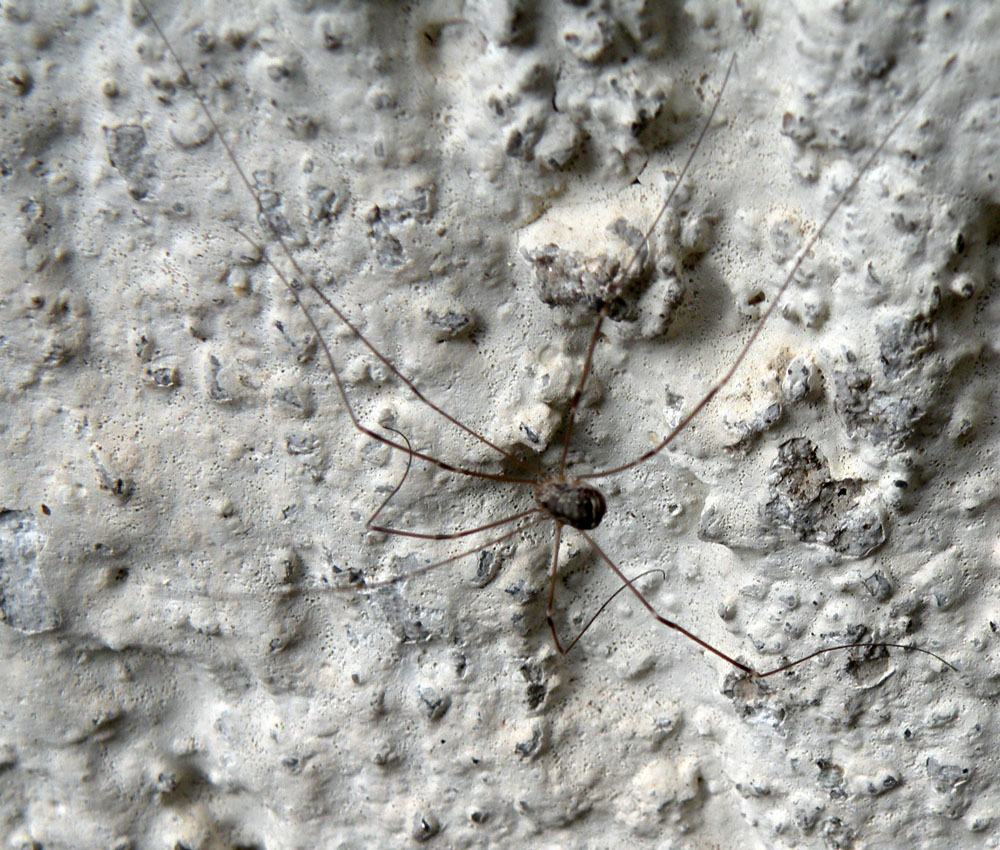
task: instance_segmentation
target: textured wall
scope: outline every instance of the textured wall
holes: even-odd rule
[[[0,652],[0,829],[7,846],[142,848],[487,847],[997,847],[998,562],[997,269],[1000,228],[1000,15],[992,2],[830,2],[380,3],[154,4],[153,8],[303,270],[437,404],[530,466],[551,474],[594,318],[590,305],[653,219],[708,114],[733,54],[737,61],[693,170],[657,230],[600,345],[569,455],[577,472],[618,466],[654,446],[729,366],[812,232],[896,120],[954,55],[955,64],[908,117],[814,249],[735,378],[662,455],[600,483],[609,513],[592,537],[630,576],[655,569],[638,584],[658,610],[759,671],[830,645],[875,638],[933,649],[959,669],[902,650],[837,652],[757,683],[652,620],[628,593],[617,596],[568,657],[556,654],[544,619],[553,533],[550,522],[371,595],[357,589],[476,546],[364,532],[365,521],[403,474],[404,457],[353,430],[313,331],[274,271],[234,226],[290,267],[141,6],[38,1],[3,5],[0,137],[0,436]],[[420,404],[306,288],[304,293],[363,422],[392,424],[422,453],[496,474],[527,475]],[[534,506],[531,487],[457,476],[419,462],[381,519],[417,533],[444,533],[487,523]],[[577,533],[564,533],[556,623],[570,637],[619,584]]]

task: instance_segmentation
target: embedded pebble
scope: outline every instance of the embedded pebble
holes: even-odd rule
[[[882,602],[889,598],[892,592],[892,586],[881,571],[876,571],[862,580],[862,583],[871,595],[878,601]]]
[[[542,706],[546,698],[548,691],[543,670],[538,664],[530,663],[520,666],[520,672],[526,683],[525,703],[529,711],[535,711]]]
[[[768,474],[768,499],[760,505],[760,519],[767,524],[790,530],[802,541],[820,543],[855,558],[865,557],[885,542],[886,534],[877,499],[859,479],[833,480],[826,460],[811,441],[805,438],[794,438],[781,444]]]
[[[441,824],[437,817],[431,812],[418,812],[413,819],[413,823],[410,835],[416,841],[422,843],[434,838],[441,830]]]
[[[517,742],[514,748],[514,752],[520,757],[524,759],[529,760],[536,758],[542,751],[545,741],[545,737],[541,725],[537,723],[531,725],[527,735]]]
[[[878,326],[876,330],[879,339],[880,357],[883,372],[888,379],[896,379],[905,371],[912,368],[933,349],[935,338],[935,325],[926,315],[915,317],[896,317]]]
[[[89,451],[94,464],[101,489],[116,497],[123,505],[131,498],[135,484],[132,480],[112,471],[106,458],[98,447],[92,446]]]
[[[157,175],[155,161],[151,153],[145,152],[147,141],[144,129],[138,125],[118,125],[107,130],[106,142],[109,163],[120,172],[127,182],[129,194],[136,200],[143,200],[152,189],[152,181]]]
[[[820,373],[812,359],[806,356],[796,356],[787,366],[781,380],[782,393],[787,400],[792,403],[802,402],[810,398],[817,390],[820,379]]]
[[[579,248],[568,247],[581,241],[572,220],[565,220],[553,214],[542,218],[527,230],[522,240],[521,254],[531,267],[539,299],[550,306],[570,308],[582,319],[606,308],[609,318],[618,323],[639,323],[642,335],[648,337],[659,335],[669,327],[686,294],[686,286],[674,267],[678,264],[691,261],[709,246],[710,229],[704,218],[688,222],[679,234],[673,234],[669,246],[642,242],[643,230],[621,216],[609,219],[602,228],[598,222],[609,215],[606,209],[595,208],[591,214],[597,218],[594,229]]]
[[[53,631],[60,628],[62,618],[46,592],[39,562],[39,555],[47,540],[34,516],[26,510],[2,510],[0,514],[0,618],[7,626],[25,634],[36,634]]]
[[[557,413],[546,404],[540,402],[527,409],[521,409],[511,415],[511,421],[517,424],[518,432],[517,442],[537,452],[541,452],[547,448],[555,435],[560,419]]]
[[[849,435],[861,435],[874,444],[882,446],[891,451],[900,451],[910,443],[918,425],[925,417],[927,410],[917,399],[909,395],[904,385],[901,393],[876,389],[871,373],[848,360],[847,366],[833,371],[834,408],[840,416]]]
[[[169,129],[170,137],[177,146],[182,149],[193,149],[206,144],[213,137],[214,129],[197,107],[193,105],[172,123]]]
[[[634,321],[639,316],[636,307],[628,303],[638,301],[648,279],[645,263],[640,259],[624,279],[620,276],[627,264],[607,255],[589,257],[579,253],[563,251],[556,244],[550,244],[524,254],[525,258],[533,265],[539,297],[542,302],[554,306],[578,306],[595,315],[607,306],[610,318],[617,321]]]
[[[433,337],[438,342],[468,336],[474,332],[477,324],[474,314],[466,308],[457,299],[438,296],[428,300],[423,309],[424,317]]]
[[[428,685],[417,688],[418,706],[420,710],[429,720],[436,721],[443,717],[448,711],[451,705],[451,697]]]

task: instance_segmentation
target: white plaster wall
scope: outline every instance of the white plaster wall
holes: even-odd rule
[[[286,224],[298,261],[380,348],[436,402],[494,441],[514,447],[523,421],[558,447],[559,427],[589,334],[590,320],[541,304],[524,251],[556,232],[564,249],[605,251],[609,219],[647,227],[706,117],[732,54],[738,58],[712,129],[656,244],[663,261],[685,253],[686,301],[666,335],[609,326],[573,447],[579,470],[616,466],[654,445],[728,366],[776,288],[798,249],[905,107],[954,55],[956,65],[919,104],[828,230],[737,376],[667,453],[603,484],[610,512],[594,537],[629,575],[660,567],[641,587],[666,615],[760,670],[859,635],[918,645],[944,655],[959,672],[917,653],[832,654],[755,685],[619,596],[567,658],[556,655],[543,618],[552,532],[547,524],[492,552],[497,574],[482,587],[478,554],[368,597],[346,577],[385,578],[461,551],[463,546],[364,533],[364,521],[400,477],[404,459],[353,431],[306,321],[267,264],[250,262],[237,226],[283,260],[214,134],[140,7],[82,0],[4,4],[2,23],[0,374],[0,567],[3,686],[0,692],[0,832],[8,847],[473,847],[997,847],[998,521],[996,370],[1000,18],[992,2],[510,3],[154,3],[154,12],[206,95],[226,137]],[[836,480],[857,479],[862,514],[882,524],[886,541],[860,559],[762,522],[771,465],[790,438],[812,440]],[[513,472],[418,403],[313,299],[311,303],[365,423],[392,422],[418,449],[455,463]],[[532,507],[531,488],[462,479],[417,463],[388,515],[399,526],[429,532],[459,530]],[[618,585],[567,531],[558,591],[560,628],[570,635]],[[810,395],[795,402],[780,379],[795,357],[811,369]],[[474,333],[446,339],[426,311],[473,315]],[[662,114],[638,139],[630,129],[643,105]],[[681,246],[697,228],[711,222],[702,257]],[[738,440],[777,401],[780,419]]]

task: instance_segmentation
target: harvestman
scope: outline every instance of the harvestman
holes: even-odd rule
[[[605,608],[621,592],[628,589],[658,622],[676,631],[751,677],[762,678],[780,673],[825,653],[863,647],[886,647],[922,652],[956,669],[937,654],[916,646],[881,642],[862,642],[826,647],[763,673],[733,658],[676,623],[660,615],[634,584],[641,576],[629,579],[588,533],[599,525],[606,512],[606,500],[601,491],[587,482],[616,475],[644,463],[664,450],[732,379],[791,284],[802,263],[886,145],[924,96],[951,67],[955,59],[949,59],[941,73],[907,106],[862,165],[799,254],[774,297],[727,371],[656,446],[633,460],[612,468],[567,477],[567,461],[580,401],[593,365],[595,349],[611,307],[611,298],[604,300],[589,341],[582,371],[571,397],[556,474],[541,477],[531,464],[495,444],[431,401],[381,353],[310,278],[297,262],[223,133],[206,101],[144,0],[137,0],[180,71],[182,83],[189,86],[239,178],[255,202],[259,221],[266,225],[292,269],[293,276],[286,275],[264,251],[260,253],[296,302],[321,346],[342,402],[355,430],[407,456],[406,469],[401,479],[365,523],[369,530],[424,540],[455,540],[514,524],[516,528],[466,551],[405,574],[365,586],[370,589],[396,583],[427,572],[504,541],[548,520],[556,524],[545,618],[556,648],[563,656],[574,647]],[[405,434],[385,425],[400,441],[370,429],[358,419],[328,344],[300,293],[302,280],[343,325],[425,406],[532,477],[519,477],[487,473],[451,464],[412,448]],[[376,525],[377,518],[402,487],[414,458],[451,473],[499,482],[528,485],[534,489],[535,507],[499,520],[459,532],[430,534]],[[553,618],[562,532],[567,525],[575,529],[621,581],[623,586],[607,599],[568,644],[561,643]],[[736,60],[732,57],[709,114],[681,170],[654,219],[617,278],[626,279],[665,214],[695,159],[714,117]],[[253,239],[236,231],[255,247]]]

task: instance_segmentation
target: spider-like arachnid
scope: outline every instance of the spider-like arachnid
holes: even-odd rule
[[[862,641],[823,647],[771,669],[759,670],[733,657],[657,611],[637,585],[600,546],[592,533],[603,521],[610,503],[600,488],[601,483],[647,463],[673,443],[732,379],[792,284],[802,264],[898,128],[905,122],[930,86],[915,95],[861,166],[801,250],[728,368],[652,448],[607,468],[584,470],[570,460],[582,402],[599,357],[598,350],[606,321],[620,306],[631,277],[648,267],[653,239],[693,163],[710,128],[736,59],[731,59],[700,132],[661,207],[638,239],[633,238],[630,259],[613,268],[601,290],[588,295],[595,316],[582,366],[573,384],[554,466],[545,471],[539,463],[493,441],[429,398],[362,330],[303,268],[256,180],[252,179],[228,142],[202,93],[195,87],[193,91],[204,116],[223,145],[228,160],[256,206],[258,219],[278,246],[277,256],[271,256],[250,237],[242,234],[257,255],[269,265],[299,307],[319,344],[341,401],[354,429],[405,458],[406,470],[365,524],[370,531],[416,539],[444,541],[471,538],[477,542],[462,552],[384,580],[363,582],[365,592],[409,579],[511,539],[544,522],[554,526],[545,619],[559,654],[570,652],[615,595],[628,590],[659,623],[674,630],[749,676],[760,678],[782,672],[824,653],[862,647],[891,647],[919,651],[947,664],[940,656],[919,647],[880,641]],[[331,348],[306,297],[317,299],[368,352],[423,405],[449,427],[458,428],[493,454],[507,469],[491,472],[414,448],[406,434],[391,425],[370,426],[357,411]],[[432,466],[448,474],[519,486],[531,501],[513,514],[456,531],[431,532],[384,524],[379,517],[403,485],[414,461]],[[591,615],[572,638],[561,638],[555,622],[561,543],[567,528],[580,535],[598,559],[611,569],[623,585]],[[143,1],[139,0],[181,72],[182,78],[193,86],[186,68]]]

